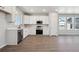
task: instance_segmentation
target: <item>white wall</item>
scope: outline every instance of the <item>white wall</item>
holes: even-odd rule
[[[7,21],[5,17],[5,14],[2,12],[0,12],[0,48],[4,46],[5,44],[6,46],[6,34],[7,24],[6,20]]]
[[[49,31],[50,35],[58,35],[57,30],[58,32],[58,26],[57,28],[58,24],[58,14],[54,12],[50,12],[52,13],[49,13],[49,24],[50,22],[49,27],[50,30]]]

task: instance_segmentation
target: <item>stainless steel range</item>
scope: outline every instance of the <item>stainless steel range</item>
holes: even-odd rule
[[[41,26],[37,26],[36,31],[36,35],[43,35],[43,27]]]
[[[44,22],[40,21],[37,21],[36,33],[36,35],[43,35],[43,28],[42,23]],[[39,24],[40,24],[40,25],[39,26]]]
[[[42,35],[43,33],[43,27],[41,25],[43,22],[39,20],[38,22],[37,20],[37,24],[38,26],[36,28],[36,35]]]

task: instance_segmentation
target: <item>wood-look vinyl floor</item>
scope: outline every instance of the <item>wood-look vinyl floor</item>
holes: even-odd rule
[[[29,36],[26,38],[19,44],[15,46],[16,45],[12,46],[8,46],[10,45],[4,47],[4,48],[1,49],[1,52],[79,52],[79,36],[60,36],[56,37],[50,36],[45,36],[37,35],[35,36]]]

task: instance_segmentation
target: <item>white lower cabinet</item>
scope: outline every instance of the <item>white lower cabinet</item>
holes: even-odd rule
[[[17,30],[7,30],[7,37],[6,35],[7,39],[6,42],[7,40],[7,45],[17,45],[17,36],[18,38],[17,34]]]
[[[23,38],[27,37],[29,34],[29,33],[28,29],[23,29]]]

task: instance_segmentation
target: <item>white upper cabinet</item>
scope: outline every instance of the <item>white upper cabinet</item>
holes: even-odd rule
[[[34,15],[32,16],[24,15],[24,18],[23,23],[26,24],[36,24],[38,20],[39,21],[42,21],[44,25],[45,24],[48,24],[49,23],[48,18],[48,16],[38,16]]]
[[[36,24],[36,17],[34,16],[30,16],[30,24]]]
[[[23,24],[30,24],[30,16],[26,15],[24,15],[23,20]]]
[[[43,24],[48,24],[48,16],[42,16],[40,17],[43,22]]]
[[[37,20],[38,22],[38,20],[43,22],[43,24],[48,24],[49,23],[48,18],[48,16],[38,16]]]

